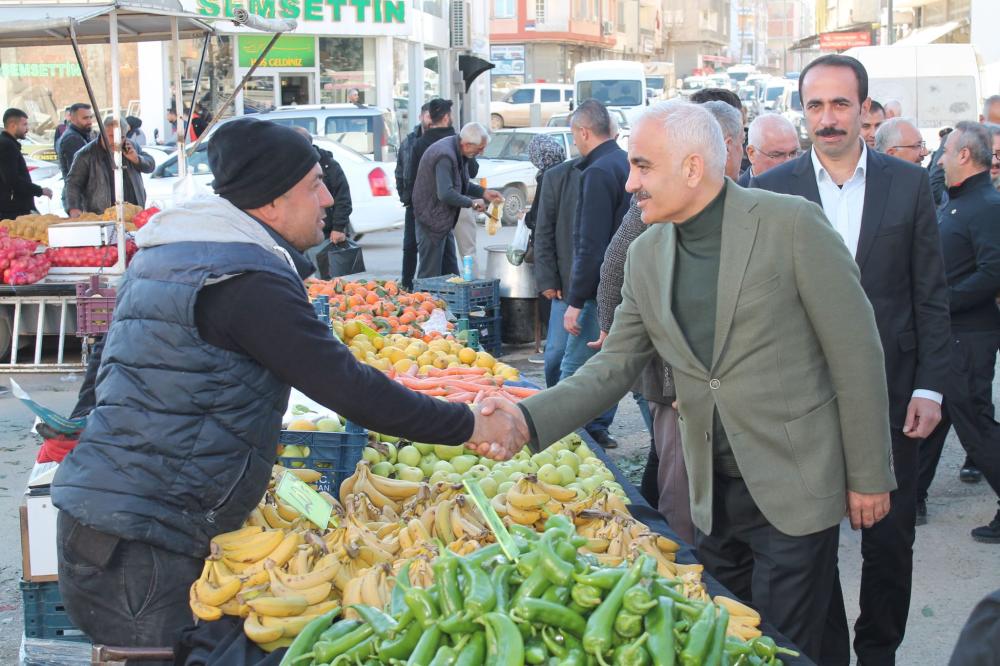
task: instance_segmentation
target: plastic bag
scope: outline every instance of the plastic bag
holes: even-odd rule
[[[448,319],[445,311],[438,308],[435,308],[428,319],[420,325],[422,329],[425,333],[432,333],[436,332],[443,335],[448,333]]]
[[[515,266],[519,266],[523,261],[528,248],[530,237],[530,231],[526,225],[524,216],[520,216],[513,238],[507,249],[506,255],[509,262]]]
[[[315,259],[321,279],[327,280],[339,276],[365,272],[365,267],[362,248],[351,240],[347,240],[336,244],[331,243],[321,250]]]
[[[503,203],[492,202],[489,207],[486,214],[486,228],[487,234],[491,236],[496,235],[501,227],[501,219],[503,207]]]

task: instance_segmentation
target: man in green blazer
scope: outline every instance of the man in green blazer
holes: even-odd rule
[[[655,351],[673,368],[699,558],[712,575],[753,605],[811,657],[818,657],[837,559],[839,524],[846,511],[855,527],[874,525],[888,510],[888,492],[895,487],[891,461],[888,404],[883,355],[871,306],[860,284],[858,267],[818,206],[799,198],[740,188],[724,176],[725,146],[719,126],[705,109],[680,101],[655,104],[632,129],[628,191],[637,194],[644,222],[655,226],[631,244],[621,302],[602,350],[569,379],[512,407],[498,402],[486,408],[521,413],[531,433],[531,448],[547,446],[619,401]],[[508,458],[514,451],[485,443],[474,448],[495,458]]]

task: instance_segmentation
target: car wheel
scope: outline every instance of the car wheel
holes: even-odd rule
[[[527,196],[525,191],[519,186],[509,186],[503,189],[502,193],[504,200],[502,215],[502,224],[505,226],[512,226],[516,225],[520,214],[527,209]]]
[[[504,122],[502,117],[498,114],[491,114],[490,125],[492,130],[499,130],[504,128]]]

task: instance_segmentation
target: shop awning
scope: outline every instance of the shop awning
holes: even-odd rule
[[[951,21],[942,24],[924,27],[912,31],[905,37],[894,42],[893,46],[915,46],[931,44],[957,30],[961,28],[965,22],[963,21]]]
[[[98,43],[107,44],[110,29],[108,17],[114,10],[118,15],[119,42],[169,41],[171,37],[170,18],[178,18],[179,37],[183,39],[201,36],[214,29],[198,15],[183,10],[178,0],[81,0],[73,4],[51,3],[26,3],[8,0],[0,0],[0,47],[35,46],[68,44],[70,40],[70,25],[74,23],[78,41],[82,44]]]

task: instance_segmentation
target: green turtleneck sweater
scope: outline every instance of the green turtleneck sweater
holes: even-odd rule
[[[718,278],[721,253],[723,215],[726,190],[725,185],[718,195],[701,211],[685,222],[676,225],[677,239],[672,299],[673,314],[694,354],[706,368],[711,369],[713,360],[717,302]],[[713,434],[713,452],[716,471],[730,477],[741,477],[727,437],[716,410],[714,415]]]

